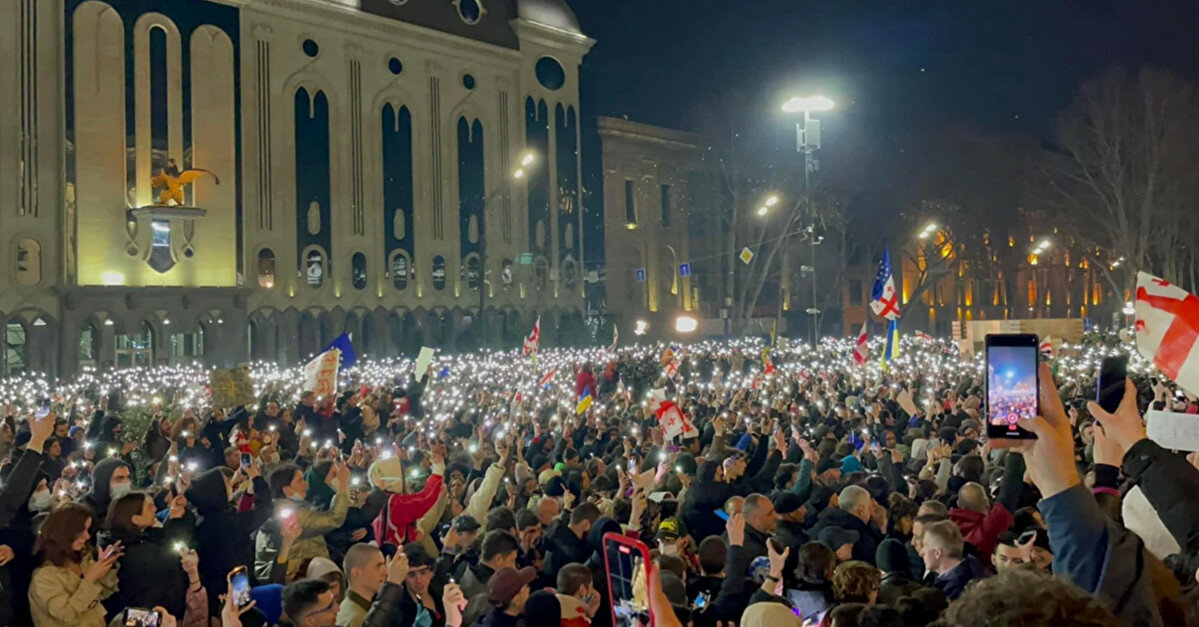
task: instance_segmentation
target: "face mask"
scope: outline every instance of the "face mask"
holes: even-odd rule
[[[48,490],[39,492],[35,492],[31,497],[28,504],[31,511],[43,511],[49,508],[52,498],[52,493]]]
[[[131,484],[127,482],[122,483],[112,484],[110,488],[110,499],[118,499],[128,494],[131,490]]]

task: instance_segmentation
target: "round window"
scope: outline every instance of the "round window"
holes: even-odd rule
[[[319,53],[319,45],[313,39],[306,39],[302,44],[302,50],[309,58],[315,58]]]
[[[403,63],[397,58],[393,57],[388,60],[388,68],[392,74],[397,75],[401,74],[403,70]]]
[[[565,83],[565,72],[561,64],[556,59],[546,56],[540,58],[537,62],[535,68],[536,77],[541,85],[550,90],[557,90],[563,87]]]
[[[484,11],[481,0],[457,0],[457,7],[460,18],[466,23],[472,25],[477,24],[480,20]]]
[[[476,86],[476,81],[472,74],[465,74],[462,78],[462,83],[464,87],[468,90],[473,90]]]

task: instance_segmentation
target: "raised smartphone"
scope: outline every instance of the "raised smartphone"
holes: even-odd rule
[[[1018,419],[1031,419],[1039,414],[1038,337],[1032,334],[996,334],[985,336],[985,348],[987,379],[987,411],[986,422],[988,438],[1035,439],[1035,434],[1018,426]]]
[[[1128,356],[1110,356],[1102,359],[1097,379],[1096,403],[1108,413],[1115,413],[1119,406],[1124,396],[1127,374]]]

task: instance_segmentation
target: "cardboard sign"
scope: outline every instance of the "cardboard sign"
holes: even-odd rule
[[[241,405],[252,406],[255,402],[254,390],[247,367],[241,367],[214,370],[210,373],[209,378],[213,406],[227,408]]]
[[[414,376],[418,381],[424,377],[433,360],[435,349],[430,347],[426,347],[422,346],[417,358],[415,366]]]
[[[899,393],[896,399],[901,408],[910,416],[914,416],[919,411],[910,393],[907,389],[905,389]]]
[[[303,369],[304,391],[311,391],[319,398],[332,397],[336,392],[338,367],[339,369],[340,351],[334,349],[319,355],[305,365]]]
[[[1199,451],[1199,415],[1153,410],[1146,413],[1147,423],[1146,427],[1148,437],[1164,448],[1173,450],[1192,451]]]

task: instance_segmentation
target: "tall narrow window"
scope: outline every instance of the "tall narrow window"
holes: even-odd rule
[[[393,254],[391,265],[391,271],[393,286],[398,290],[403,290],[407,287],[410,271],[408,258],[401,252],[397,252]]]
[[[663,183],[660,187],[661,205],[661,219],[663,228],[671,226],[671,186]]]
[[[24,374],[26,367],[26,331],[24,326],[18,322],[11,320],[6,324],[5,335],[5,351],[4,372],[8,375]]]
[[[35,286],[40,282],[41,272],[41,249],[39,241],[29,238],[25,238],[20,241],[17,248],[16,271],[16,276],[18,283],[24,286]]]
[[[635,189],[633,180],[625,180],[625,207],[626,225],[632,226],[636,225]]]
[[[275,263],[275,257],[273,251],[268,248],[263,248],[258,254],[258,264],[257,273],[259,286],[265,289],[270,289],[274,287],[276,274]]]
[[[352,285],[357,290],[365,289],[367,285],[367,264],[365,255],[359,251],[352,256],[351,273],[352,271]]]
[[[440,290],[444,289],[446,282],[446,266],[444,257],[440,255],[433,257],[432,264],[432,284],[435,289]]]
[[[315,288],[320,288],[323,284],[325,273],[325,268],[324,257],[321,251],[313,249],[308,252],[305,260],[306,270],[306,281],[309,286]]]

